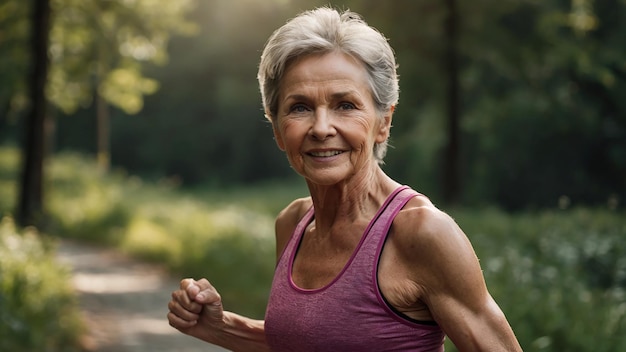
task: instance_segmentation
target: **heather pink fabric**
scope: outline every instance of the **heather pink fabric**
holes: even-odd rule
[[[378,288],[376,271],[379,257],[393,219],[407,202],[418,193],[403,185],[391,194],[368,226],[354,253],[338,276],[325,287],[309,290],[297,287],[291,277],[292,267],[297,249],[307,225],[313,220],[314,210],[310,209],[299,223],[278,262],[268,304],[265,320],[265,330],[268,343],[273,351],[297,352],[318,351],[328,352],[337,351],[398,351],[443,352],[444,335],[439,326],[411,320],[396,313],[386,304]]]

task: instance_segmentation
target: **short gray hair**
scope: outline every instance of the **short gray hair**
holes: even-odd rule
[[[399,86],[394,53],[384,35],[363,21],[358,14],[348,11],[341,13],[334,9],[326,7],[323,7],[304,12],[289,21],[273,33],[268,40],[262,54],[257,78],[259,82],[264,110],[268,119],[275,121],[278,110],[278,97],[280,84],[287,66],[296,58],[312,54],[327,53],[334,51],[341,51],[357,59],[364,64],[376,108],[381,114],[397,104],[399,96]],[[387,151],[387,141],[374,145],[374,156],[380,164]]]

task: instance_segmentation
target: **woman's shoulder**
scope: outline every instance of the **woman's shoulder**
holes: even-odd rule
[[[299,198],[293,201],[282,210],[278,215],[275,222],[275,230],[277,249],[277,253],[280,253],[290,238],[298,223],[310,208],[312,205],[312,201],[310,197],[306,197],[302,198]]]
[[[463,243],[462,247],[465,247],[467,239],[465,235],[453,218],[445,212],[436,207],[428,198],[422,195],[418,195],[410,200],[398,214],[393,222],[394,241],[397,241],[401,248],[423,249],[432,254],[442,254],[451,250],[455,250],[452,245],[459,241]]]
[[[280,223],[293,223],[297,224],[309,209],[312,205],[311,197],[302,197],[294,200],[281,211],[278,215],[276,219],[277,224]]]
[[[452,217],[432,204],[429,200],[424,197],[418,196],[411,200],[398,214],[394,220],[388,240],[391,243],[399,263],[410,271],[414,281],[432,292],[439,292],[449,284],[446,280],[463,276],[472,277],[481,273],[476,254],[468,238]]]

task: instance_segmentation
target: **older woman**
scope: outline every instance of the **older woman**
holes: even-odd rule
[[[451,218],[436,208],[425,196],[399,184],[385,174],[380,167],[385,154],[394,110],[398,100],[398,83],[394,54],[384,37],[351,12],[340,13],[330,8],[321,8],[299,15],[277,30],[270,38],[262,54],[258,77],[266,116],[271,122],[278,147],[284,151],[293,169],[305,178],[311,197],[295,200],[280,213],[276,220],[277,265],[264,322],[223,310],[220,295],[207,280],[184,279],[170,301],[168,318],[171,325],[184,333],[236,351],[442,351],[445,334],[462,351],[517,351],[522,350],[503,314],[488,292],[476,256],[468,239]]]

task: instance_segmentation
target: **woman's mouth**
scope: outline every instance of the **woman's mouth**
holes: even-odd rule
[[[308,153],[312,156],[317,157],[331,157],[343,153],[343,151],[336,150],[334,151],[317,151]]]

